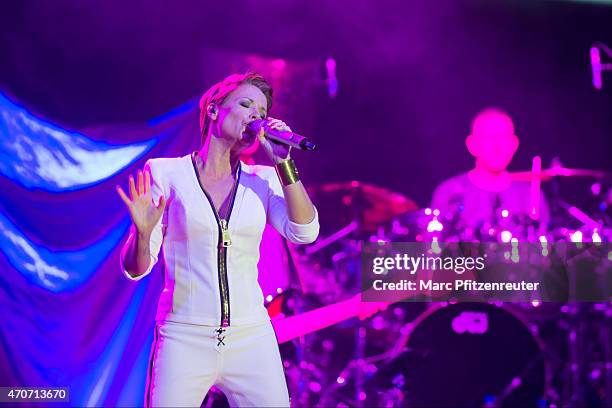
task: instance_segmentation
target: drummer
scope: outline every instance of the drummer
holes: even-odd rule
[[[514,124],[509,114],[498,108],[488,107],[478,113],[471,122],[471,132],[466,139],[466,145],[469,152],[475,159],[475,164],[472,170],[444,181],[434,191],[431,207],[439,210],[442,215],[453,218],[457,223],[456,227],[471,231],[477,231],[487,225],[497,226],[502,217],[515,216],[526,222],[531,211],[530,188],[529,183],[514,181],[507,169],[519,145],[519,139],[515,133]],[[540,191],[539,204],[539,233],[544,232],[550,219],[548,207],[544,196]]]

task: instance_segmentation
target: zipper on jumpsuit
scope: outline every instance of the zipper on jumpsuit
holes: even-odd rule
[[[227,273],[227,250],[232,244],[228,226],[240,180],[241,170],[241,163],[238,164],[237,177],[231,193],[231,199],[227,213],[226,219],[222,219],[216,209],[212,200],[200,182],[194,155],[192,155],[192,162],[198,182],[210,205],[216,218],[218,229],[218,274],[221,308],[220,327],[226,327],[230,326],[230,308],[229,293]]]

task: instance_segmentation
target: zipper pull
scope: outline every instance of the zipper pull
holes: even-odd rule
[[[230,233],[228,229],[228,225],[226,220],[221,218],[220,222],[222,238],[222,241],[221,246],[226,248],[231,246],[232,244],[230,236]]]

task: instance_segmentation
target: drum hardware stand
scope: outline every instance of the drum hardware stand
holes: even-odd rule
[[[318,405],[323,406],[335,406],[336,404],[333,398],[335,391],[345,385],[350,377],[352,372],[356,371],[355,365],[357,364],[356,360],[351,360],[343,369],[338,376],[337,381],[335,381],[325,390],[320,399]],[[350,406],[354,405],[355,401],[350,401]]]
[[[543,359],[544,355],[539,355],[534,358],[525,366],[520,374],[512,379],[508,385],[504,388],[500,394],[492,398],[492,401],[485,404],[486,407],[489,408],[501,407],[504,400],[514,392],[518,388],[522,385],[523,379],[527,373],[529,373],[534,367],[537,362]],[[545,397],[549,397],[549,395],[545,395]]]
[[[567,330],[567,341],[569,357],[569,365],[565,367],[565,373],[562,383],[564,406],[571,407],[595,406],[612,407],[612,303],[608,302],[600,303],[583,303],[575,302],[567,304],[569,317],[567,324],[563,329]],[[601,383],[600,393],[593,383],[601,377]],[[593,344],[601,344],[601,350],[593,350]],[[599,341],[593,337],[593,330],[599,333]],[[588,315],[590,311],[599,314],[599,316]]]
[[[551,217],[550,222],[552,226],[557,226],[561,225],[561,215],[562,211],[560,209],[559,201],[561,201],[561,186],[558,177],[553,177],[550,184],[551,188],[550,207],[550,213]],[[562,167],[562,163],[560,157],[554,157],[551,161],[550,167],[553,168]]]
[[[355,334],[356,338],[355,363],[354,371],[355,385],[355,393],[354,398],[356,403],[355,407],[362,407],[364,399],[364,377],[363,373],[365,364],[364,357],[365,353],[366,329],[361,320]]]
[[[354,220],[346,226],[342,228],[336,232],[325,238],[319,240],[314,244],[308,247],[304,251],[306,255],[311,255],[341,239],[345,237],[358,229],[359,225],[358,221]]]
[[[573,303],[568,305],[570,308],[572,320],[568,334],[569,370],[567,375],[569,388],[569,392],[566,401],[567,407],[580,407],[589,405],[587,398],[587,390],[586,378],[588,374],[585,365],[586,360],[588,356],[586,350],[586,327],[585,319],[587,319],[585,305],[580,303]]]
[[[561,216],[560,211],[562,210],[583,224],[591,229],[598,228],[600,232],[603,226],[603,225],[595,220],[577,207],[570,204],[561,199],[561,195],[559,179],[559,175],[551,177],[551,189],[552,193],[551,198],[551,219],[552,225],[561,225]],[[559,157],[554,157],[551,162],[551,168],[558,168],[563,169],[563,165]],[[591,171],[590,175],[602,178],[607,174],[603,172]],[[586,171],[574,169],[573,172]],[[571,169],[565,169],[569,171]]]
[[[585,226],[591,229],[598,229],[600,232],[603,226],[577,207],[570,204],[564,201],[559,199],[557,202],[560,207],[564,209],[573,217],[579,221]]]
[[[585,389],[583,377],[586,373],[583,362],[586,357],[584,347],[585,330],[584,325],[585,312],[582,303],[574,303],[576,300],[576,273],[568,273],[569,285],[568,299],[573,303],[568,303],[571,318],[569,323],[568,338],[569,368],[567,375],[569,390],[569,394],[566,400],[569,407],[577,407],[582,406],[585,402]],[[559,199],[559,204],[564,204]]]
[[[354,400],[352,399],[348,402],[350,406],[363,406],[363,397],[360,398],[359,391],[363,391],[364,379],[370,376],[378,370],[377,364],[384,364],[391,361],[404,352],[418,352],[408,347],[399,348],[396,344],[393,350],[389,350],[377,355],[349,361],[340,373],[338,377],[339,381],[334,382],[323,394],[319,402],[320,406],[334,405],[332,400],[334,391],[345,386],[353,376],[355,380],[355,389]],[[401,406],[404,397],[401,388],[404,385],[403,378],[394,379],[394,387],[387,391],[394,398],[393,401],[398,401],[399,403],[391,406]],[[419,351],[420,354],[427,355],[427,352]],[[361,375],[361,379],[357,378]],[[361,385],[357,384],[361,381]],[[361,329],[366,329],[360,326]]]
[[[612,304],[608,303],[605,310],[603,328],[603,339],[604,343],[603,358],[604,359],[603,370],[605,377],[605,400],[606,406],[612,406]]]
[[[297,383],[297,397],[300,402],[298,405],[308,405],[309,390],[308,385],[308,377],[303,375],[305,366],[311,365],[308,358],[306,340],[305,336],[301,336],[295,340],[294,340],[296,360],[299,367],[299,377]],[[295,301],[295,310],[296,314],[300,314],[304,312],[304,305],[301,297]],[[300,288],[299,293],[304,293]],[[320,379],[320,373],[316,376]]]

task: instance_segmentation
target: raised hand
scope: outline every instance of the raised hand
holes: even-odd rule
[[[116,188],[117,192],[128,208],[132,220],[134,225],[140,234],[150,235],[158,222],[162,215],[166,204],[165,197],[161,196],[157,206],[153,201],[151,191],[151,177],[149,171],[143,173],[140,169],[137,176],[138,180],[136,185],[133,176],[130,175],[129,182],[130,199],[119,185]]]

